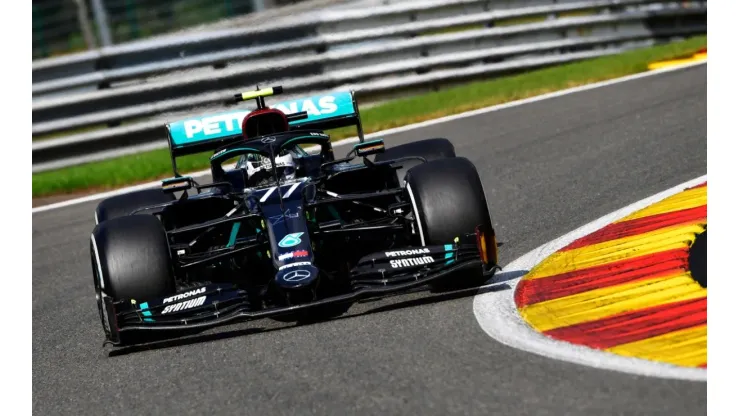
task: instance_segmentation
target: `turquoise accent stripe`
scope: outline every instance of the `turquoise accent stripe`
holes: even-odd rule
[[[448,244],[444,245],[445,252],[446,251],[453,251],[453,249],[454,249],[452,244]]]
[[[375,140],[371,140],[364,142],[364,144],[381,143],[385,140],[381,139],[373,139]]]
[[[236,239],[240,226],[241,222],[236,222],[232,227],[232,228],[229,240],[227,247],[230,247],[234,246]]]
[[[262,259],[263,255],[264,254],[260,251],[256,253],[259,259]],[[262,230],[258,228],[256,228],[256,233],[259,234],[263,231]]]
[[[444,264],[447,265],[454,263],[454,253],[450,252],[449,252],[445,254],[445,259],[450,259]],[[447,250],[447,246],[445,246],[446,251]]]
[[[189,176],[182,176],[178,177],[168,178],[162,180],[163,183],[167,183],[179,181],[184,181],[189,179],[193,179]]]
[[[366,141],[362,143],[358,143],[353,146],[354,147],[371,145],[372,144],[379,143],[383,143],[384,140],[382,139],[376,139],[372,140]]]
[[[152,315],[151,311],[145,310],[148,309],[148,302],[145,302],[140,304],[140,311],[141,309],[143,315],[146,316],[152,316]],[[153,322],[155,321],[151,318],[144,318],[145,323],[146,322]]]

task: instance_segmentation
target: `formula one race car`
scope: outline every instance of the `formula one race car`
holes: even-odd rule
[[[497,269],[497,245],[481,181],[474,165],[466,158],[456,157],[452,144],[446,139],[427,139],[386,149],[382,140],[365,141],[354,92],[341,92],[280,103],[269,109],[264,97],[282,93],[281,86],[238,94],[235,101],[256,100],[257,109],[234,111],[171,123],[166,126],[174,175],[159,187],[104,199],[96,208],[90,250],[97,303],[107,343],[124,346],[155,332],[171,333],[191,329],[199,330],[234,321],[269,317],[295,321],[325,319],[345,313],[354,301],[424,286],[432,290],[442,291],[479,285]],[[213,182],[203,185],[177,172],[177,156],[213,151],[210,161]],[[355,125],[359,140],[344,158],[335,159],[330,138],[323,130]]]

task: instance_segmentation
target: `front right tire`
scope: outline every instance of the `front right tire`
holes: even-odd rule
[[[408,171],[406,178],[406,190],[412,205],[416,222],[415,226],[418,242],[421,246],[451,244],[456,237],[475,232],[478,225],[493,231],[492,223],[482,183],[476,168],[467,158],[457,157],[436,160],[418,165]],[[447,289],[468,287],[482,282],[483,272],[481,268],[469,272],[451,275],[449,279],[445,279],[432,285],[441,288]]]
[[[118,338],[114,317],[109,314],[106,308],[106,300],[133,299],[139,301],[155,297],[163,297],[174,293],[176,288],[169,246],[165,230],[157,217],[149,215],[134,215],[115,218],[99,224],[93,230],[90,242],[90,250],[95,292],[100,316],[107,338],[113,340]]]

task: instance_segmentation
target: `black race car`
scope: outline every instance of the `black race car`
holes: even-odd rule
[[[431,139],[385,148],[383,140],[365,140],[353,92],[343,92],[280,103],[270,109],[263,98],[283,92],[280,86],[236,95],[237,101],[256,100],[257,109],[234,111],[171,123],[166,126],[174,174],[159,187],[108,198],[97,205],[90,249],[96,299],[107,343],[119,346],[138,342],[155,332],[170,334],[185,330],[198,330],[238,320],[272,317],[284,320],[325,319],[346,312],[354,301],[424,286],[436,291],[479,285],[497,269],[497,245],[481,181],[474,165],[468,159],[456,156],[453,146],[447,139]],[[203,184],[178,173],[176,157],[209,151],[213,183]],[[324,130],[355,125],[359,140],[344,158],[335,158],[329,137]]]

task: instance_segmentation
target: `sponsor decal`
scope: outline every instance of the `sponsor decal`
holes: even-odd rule
[[[205,293],[206,289],[205,287],[200,287],[202,288],[192,290],[184,293],[175,295],[164,299],[162,303],[168,303],[179,300],[194,296],[203,293]]]
[[[278,269],[280,270],[300,266],[307,266],[311,265],[311,262],[293,262],[295,263],[290,263],[282,266]]]
[[[385,252],[386,257],[392,257],[405,256],[421,254],[427,254],[431,251],[427,248],[421,248],[419,249],[414,249],[397,251]]]
[[[398,268],[419,266],[420,265],[429,264],[434,262],[433,258],[429,256],[423,256],[423,257],[395,260],[391,260],[390,264],[392,268]]]
[[[288,259],[302,257],[307,257],[308,255],[308,251],[306,250],[298,250],[296,251],[290,252],[279,255],[278,258],[281,261]]]
[[[200,117],[173,122],[168,124],[173,144],[179,146],[204,140],[210,140],[235,135],[241,133],[241,122],[246,115],[250,113],[249,109],[223,113],[206,115]],[[309,115],[307,119],[291,122],[291,124],[316,121],[346,115],[354,115],[355,111],[351,94],[345,91],[335,92],[335,93],[310,97],[278,103],[270,106],[278,109],[288,114],[304,111]]]
[[[191,139],[197,136],[202,136],[206,138],[209,136],[215,136],[227,132],[236,134],[240,133],[240,122],[250,111],[241,111],[232,113],[222,114],[197,119],[187,120],[182,123],[182,128],[187,139]]]
[[[163,310],[162,314],[165,314],[179,311],[203,305],[206,299],[206,296],[203,296],[196,298],[177,303],[175,304],[169,305]]]
[[[375,150],[384,148],[384,144],[378,144],[380,145],[371,146],[359,149],[359,152],[363,153],[368,152]]]
[[[300,233],[295,233],[287,234],[278,244],[279,247],[286,248],[292,247],[297,245],[301,243],[300,236],[304,234],[303,232],[298,232]]]
[[[192,139],[198,137],[218,136],[227,133],[237,134],[241,132],[240,123],[243,118],[250,112],[248,111],[237,111],[239,112],[228,113],[205,117],[198,119],[185,120],[183,123],[184,134],[187,139]],[[282,103],[273,106],[286,114],[290,114],[299,112],[306,111],[309,117],[317,117],[329,115],[335,113],[338,109],[335,96],[322,96],[312,98]]]
[[[290,282],[296,282],[300,281],[305,280],[311,277],[310,271],[303,269],[299,269],[297,270],[293,270],[283,275],[283,280]]]
[[[336,102],[335,104],[336,96],[322,96],[317,99],[315,98],[295,101],[277,104],[274,107],[282,111],[286,114],[290,114],[299,112],[306,111],[309,117],[314,116],[318,116],[335,113],[338,109]]]
[[[269,217],[270,222],[274,225],[278,224],[282,222],[287,218],[294,218],[292,219],[300,218],[301,215],[299,211],[301,211],[301,207],[297,207],[299,208],[293,213],[292,214],[290,208],[286,210],[284,214],[277,215]],[[285,194],[283,197],[285,198]]]
[[[224,154],[228,149],[224,149],[215,153],[211,158],[211,159],[215,159],[216,158],[222,154]]]

